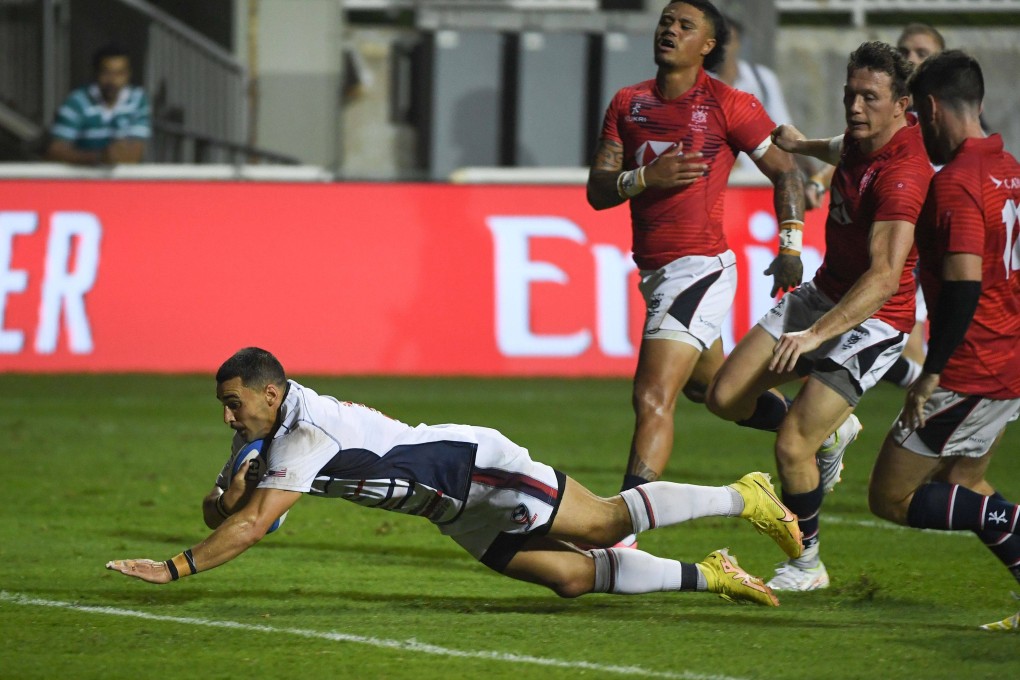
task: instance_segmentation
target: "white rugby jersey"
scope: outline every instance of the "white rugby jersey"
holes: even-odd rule
[[[462,425],[420,425],[412,427],[366,406],[321,395],[293,381],[288,381],[288,388],[279,415],[279,427],[269,447],[267,474],[258,487],[295,491],[317,496],[339,497],[365,506],[423,516],[436,524],[445,524],[457,518],[467,498],[473,475],[485,475],[490,471],[474,469],[479,434],[486,429]],[[245,442],[235,434],[231,459],[225,469],[229,475],[229,464]],[[225,488],[226,480],[222,472],[217,484]]]

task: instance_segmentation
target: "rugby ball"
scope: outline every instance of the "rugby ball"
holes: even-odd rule
[[[254,461],[250,464],[246,479],[247,483],[256,485],[266,477],[268,470],[267,461],[259,457],[263,444],[263,440],[256,440],[245,445],[238,453],[234,461],[231,474],[228,480],[228,487],[232,480],[243,466],[246,461]],[[282,525],[288,513],[286,512],[281,516],[268,529],[267,533],[272,533]]]

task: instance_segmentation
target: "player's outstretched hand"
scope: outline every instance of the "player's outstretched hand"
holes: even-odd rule
[[[703,154],[699,152],[691,153],[684,153],[682,141],[670,147],[645,167],[644,172],[644,180],[647,187],[676,188],[692,184],[707,173],[708,166],[703,160]]]
[[[925,423],[924,407],[939,383],[940,375],[922,372],[921,376],[908,388],[905,398],[905,402],[901,416],[903,423],[912,429],[923,427]]]
[[[773,276],[773,286],[770,294],[775,297],[780,290],[787,292],[795,288],[801,284],[803,277],[803,263],[799,255],[779,254],[764,272],[765,276]]]
[[[799,143],[807,137],[791,124],[784,124],[775,128],[771,134],[772,142],[782,150],[791,153],[798,153]]]
[[[147,559],[128,559],[126,560],[112,560],[106,564],[106,569],[117,571],[128,576],[134,577],[151,583],[162,584],[168,583],[172,580],[171,575],[164,562],[159,562]]]

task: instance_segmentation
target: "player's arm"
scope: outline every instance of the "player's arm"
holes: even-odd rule
[[[805,184],[805,206],[808,210],[816,208],[821,205],[823,196],[830,188],[835,169],[834,165],[825,165],[820,169],[811,174]]]
[[[759,158],[752,157],[757,166],[774,184],[773,198],[775,213],[780,223],[780,236],[779,253],[764,273],[774,277],[771,295],[775,296],[779,290],[788,291],[801,284],[803,276],[803,265],[800,257],[804,222],[804,188],[802,175],[791,155],[772,144]]]
[[[843,138],[842,134],[834,137],[821,139],[809,139],[794,126],[788,124],[778,126],[772,133],[772,140],[775,145],[787,152],[812,157],[834,166],[839,162],[842,149]]]
[[[769,369],[780,373],[793,371],[800,356],[814,350],[826,341],[848,331],[872,316],[898,289],[904,265],[913,244],[914,223],[896,220],[875,222],[872,226],[869,244],[870,266],[836,305],[804,331],[783,334],[776,346]]]
[[[675,189],[692,184],[704,175],[708,168],[701,153],[684,153],[682,143],[674,144],[648,164],[632,170],[623,170],[623,147],[618,141],[601,138],[589,174],[587,189],[588,202],[596,211],[616,206],[652,187],[663,189]]]
[[[619,142],[601,137],[590,169],[587,184],[587,200],[593,209],[600,210],[616,206],[627,200],[626,196],[621,196],[617,189],[617,183],[623,167],[623,147]]]
[[[247,503],[227,519],[203,541],[189,550],[163,562],[144,559],[113,560],[107,563],[106,568],[152,583],[164,584],[182,577],[214,568],[233,559],[262,539],[272,524],[302,496],[300,492],[261,488],[255,490]]]
[[[246,461],[238,469],[225,490],[214,484],[212,488],[202,502],[202,508],[204,523],[211,529],[215,529],[249,500],[257,485],[256,483],[249,484],[246,475],[251,461]]]
[[[983,262],[982,256],[971,253],[956,252],[947,254],[943,262],[941,291],[939,295],[937,309],[931,310],[928,350],[921,375],[907,391],[902,417],[909,426],[920,427],[925,423],[923,411],[925,405],[939,383],[941,373],[949,359],[963,340],[978,306],[981,293]]]

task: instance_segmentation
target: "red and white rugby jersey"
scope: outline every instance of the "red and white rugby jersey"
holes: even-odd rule
[[[1004,150],[1001,135],[995,134],[985,139],[966,139],[954,157],[933,179],[916,233],[916,239],[920,257],[920,277],[930,316],[937,315],[943,260],[947,253],[968,253],[983,257],[982,290],[977,309],[963,341],[957,348],[941,374],[940,385],[953,391],[999,399],[1020,398],[1020,266],[1020,165],[1013,156]]]
[[[856,142],[847,135],[844,139],[844,150],[832,180],[830,203],[825,229],[826,248],[823,263],[813,279],[819,289],[833,301],[839,301],[853,285],[870,267],[870,234],[873,223],[881,221],[905,221],[916,225],[933,171],[923,144],[919,126],[913,114],[908,114],[908,124],[899,130],[888,143],[872,154],[863,153]],[[913,273],[917,257],[913,246],[902,271],[898,290],[873,317],[885,321],[901,332],[909,333],[915,322],[914,300],[916,285]]]
[[[603,121],[602,138],[623,144],[625,169],[633,169],[649,163],[675,143],[682,143],[684,153],[702,152],[708,168],[707,175],[693,184],[679,189],[648,189],[630,200],[635,263],[642,269],[656,269],[680,257],[692,255],[716,255],[728,249],[723,231],[723,198],[729,174],[738,152],[751,152],[769,137],[775,126],[761,104],[753,95],[733,89],[701,70],[694,86],[678,98],[668,101],[659,92],[653,79],[618,90],[608,108]]]

